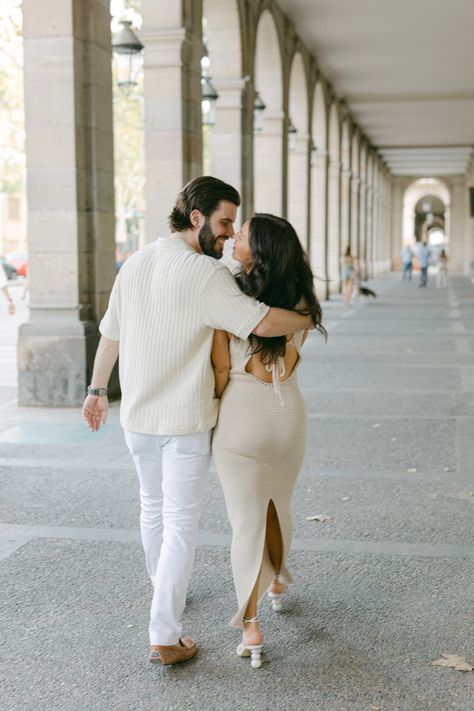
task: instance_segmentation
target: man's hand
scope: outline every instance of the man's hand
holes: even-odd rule
[[[84,401],[82,413],[84,420],[90,431],[95,432],[99,431],[100,425],[106,423],[109,407],[108,399],[107,396],[100,396],[88,395]]]
[[[8,306],[8,314],[11,315],[15,315],[16,309],[14,302],[11,300],[10,299]]]

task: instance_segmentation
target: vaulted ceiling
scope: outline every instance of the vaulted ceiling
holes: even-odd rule
[[[474,142],[474,0],[277,0],[280,7],[293,21],[300,36],[316,57],[321,70],[332,84],[338,98],[345,100],[355,120],[374,147],[378,148],[390,169],[396,175],[444,175],[463,174],[469,166]]]

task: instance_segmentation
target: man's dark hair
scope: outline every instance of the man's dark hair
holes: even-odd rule
[[[170,227],[173,232],[180,232],[193,227],[190,217],[192,210],[199,210],[204,216],[209,217],[217,208],[221,201],[227,201],[239,207],[241,202],[239,192],[230,185],[216,178],[209,176],[201,176],[188,183],[179,194],[175,205],[168,219]]]

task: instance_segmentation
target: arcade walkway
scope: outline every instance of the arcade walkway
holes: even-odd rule
[[[228,557],[228,527],[216,477],[210,481],[186,617],[187,628],[202,644],[198,658],[184,667],[161,669],[148,665],[146,634],[149,594],[137,531],[137,484],[117,423],[117,407],[104,434],[95,437],[83,429],[78,410],[18,409],[5,399],[0,411],[0,529],[2,536],[0,562],[2,709],[46,711],[344,711],[467,711],[474,707],[474,674],[430,666],[442,653],[459,654],[473,663],[472,606],[474,547],[474,289],[465,278],[453,278],[447,291],[437,291],[432,282],[425,291],[392,275],[374,282],[379,298],[345,310],[337,298],[324,307],[329,341],[311,335],[300,374],[310,415],[307,454],[294,502],[295,546],[290,560],[296,582],[285,600],[285,613],[275,617],[264,604],[260,617],[267,634],[267,661],[259,672],[234,654],[237,634],[225,626],[234,606]],[[324,524],[307,518],[322,514],[330,517]]]

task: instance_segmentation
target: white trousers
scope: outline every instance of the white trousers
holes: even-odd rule
[[[195,553],[198,522],[211,456],[211,431],[175,436],[149,435],[125,431],[125,439],[134,461],[140,484],[140,499],[141,503],[140,528],[147,570],[154,587],[150,618],[150,644],[169,645],[177,644],[182,632],[182,618],[186,601],[186,593]]]

